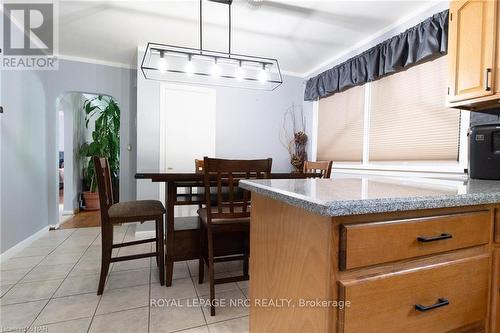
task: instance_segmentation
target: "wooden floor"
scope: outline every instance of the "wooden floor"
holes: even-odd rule
[[[100,211],[84,211],[80,212],[70,219],[62,224],[60,227],[62,229],[76,228],[95,227],[100,226]]]

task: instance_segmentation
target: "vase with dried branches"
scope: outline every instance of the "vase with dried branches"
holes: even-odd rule
[[[290,156],[290,162],[297,172],[302,172],[304,163],[307,159],[307,153],[306,149],[308,140],[308,136],[305,132],[305,127],[306,123],[302,107],[294,105],[292,105],[285,111],[283,118],[283,126],[280,135],[280,141],[287,150]]]

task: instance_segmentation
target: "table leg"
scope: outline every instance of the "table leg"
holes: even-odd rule
[[[166,256],[165,260],[166,270],[166,286],[168,287],[172,285],[173,272],[174,260],[174,203],[176,194],[175,193],[175,186],[174,182],[167,182],[166,185]]]

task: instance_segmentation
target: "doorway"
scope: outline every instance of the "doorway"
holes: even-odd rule
[[[163,83],[160,88],[160,164],[159,168],[161,172],[194,172],[195,168],[194,163],[195,159],[201,159],[205,156],[215,157],[216,107],[216,89]],[[187,206],[176,206],[176,216],[193,216],[193,208]],[[160,186],[160,196],[163,203],[165,197],[164,186]]]
[[[117,169],[113,174],[115,178],[113,184],[114,190],[118,190],[119,145],[119,125],[114,125],[113,119],[119,118],[120,111],[117,103],[111,96],[81,92],[68,92],[59,96],[56,103],[58,112],[57,125],[58,151],[59,225],[63,228],[93,227],[100,226],[100,214],[98,204],[96,186],[93,175],[93,165],[89,165],[90,156],[95,154],[106,156],[111,152],[117,152],[113,155],[115,165]],[[101,140],[104,125],[107,129],[106,135],[113,132],[116,139],[112,145]],[[117,126],[117,128],[109,128],[109,126]]]

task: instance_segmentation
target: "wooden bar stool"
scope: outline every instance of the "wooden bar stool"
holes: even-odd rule
[[[305,173],[314,173],[319,172],[322,174],[322,178],[330,178],[333,161],[315,161],[317,162],[310,161],[306,161],[304,162],[303,171]]]
[[[164,244],[164,235],[163,216],[165,212],[165,208],[160,201],[150,200],[145,200],[126,202],[120,202],[113,205],[113,195],[109,165],[106,158],[94,156],[93,159],[96,175],[99,195],[101,216],[102,244],[102,251],[100,279],[97,294],[102,295],[110,263],[115,262],[145,258],[155,256],[158,265],[161,285],[165,285]],[[134,222],[144,222],[146,221],[155,221],[156,227],[156,234],[154,238],[128,242],[117,244],[113,244],[113,225],[118,224]],[[156,252],[138,254],[116,257],[112,257],[112,249],[117,248],[141,244],[151,242],[156,242]]]
[[[210,289],[211,316],[215,315],[214,301],[215,297],[215,284],[220,284],[245,280],[249,280],[249,246],[250,212],[250,193],[238,187],[239,179],[245,179],[268,178],[271,171],[272,159],[254,160],[237,160],[215,159],[204,157],[205,207],[198,210],[200,222],[200,248],[199,271],[199,284],[203,283],[204,273],[204,264],[208,264],[208,274]],[[215,252],[214,235],[223,233],[226,238],[228,233],[238,233],[244,235],[241,253],[215,258]],[[243,275],[234,277],[214,279],[214,263],[232,261],[243,260]],[[214,201],[211,195],[211,185],[214,189],[216,196]],[[210,175],[216,175],[216,183],[211,182]]]

